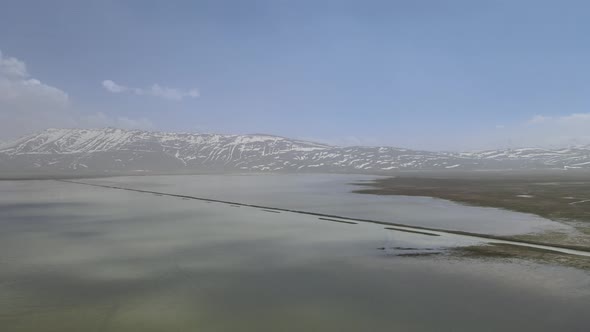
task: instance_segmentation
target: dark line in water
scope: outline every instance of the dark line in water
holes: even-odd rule
[[[232,207],[238,207],[236,208],[242,207],[240,205],[232,204],[229,205]]]
[[[273,210],[265,209],[261,209],[261,211],[263,211],[271,213],[279,213],[281,212]]]
[[[321,217],[317,219],[322,220],[324,220],[329,221],[342,223],[349,224],[357,224],[356,222],[352,222],[341,220],[332,219],[328,218],[323,218]]]
[[[441,249],[431,248],[420,248],[402,247],[393,247],[390,249],[398,250],[402,250],[419,251],[428,251],[439,250]]]
[[[416,231],[403,229],[392,227],[386,227],[385,229],[397,231],[404,232],[419,234],[431,236],[440,236],[439,234],[435,234],[431,233]]]
[[[360,222],[370,223],[388,226],[392,226],[405,227],[419,230],[432,231],[450,234],[460,235],[486,239],[509,241],[515,244],[528,244],[545,246],[549,248],[554,248],[574,250],[586,252],[590,252],[590,247],[570,245],[551,244],[542,242],[528,240],[516,239],[509,237],[461,231],[441,229],[419,226],[415,226],[397,223],[380,221],[376,220],[357,218],[353,218],[335,215],[298,210],[265,206],[213,199],[193,196],[159,192],[121,187],[87,183],[78,181],[59,179],[55,179],[55,181],[83,185],[112,189],[122,190],[134,192],[154,194],[159,194],[167,196],[192,199],[201,201],[222,203],[232,205],[256,208],[261,209],[270,209],[278,211],[295,213],[320,217],[341,219]]]

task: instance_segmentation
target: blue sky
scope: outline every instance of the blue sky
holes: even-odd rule
[[[590,143],[590,91],[590,3],[583,1],[391,1],[243,1],[1,1],[0,21],[0,129],[5,135],[15,136],[48,126],[104,126],[137,127],[158,130],[234,133],[266,133],[346,145],[390,145],[414,148],[455,150],[528,145],[552,146]],[[14,73],[19,64],[25,65],[25,72]]]

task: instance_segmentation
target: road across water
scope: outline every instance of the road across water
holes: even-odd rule
[[[397,227],[385,227],[389,230],[414,233],[431,236],[443,236],[449,234],[457,235],[469,239],[477,239],[489,243],[501,243],[546,250],[566,254],[581,256],[590,257],[590,248],[584,247],[550,244],[535,241],[515,240],[501,236],[461,231],[441,229],[417,226],[367,219],[357,218],[299,210],[266,206],[229,201],[186,195],[129,188],[119,186],[103,185],[71,180],[63,180],[56,181],[74,184],[90,186],[110,189],[131,191],[134,192],[196,200],[213,203],[217,203],[226,204],[233,207],[247,207],[265,210],[268,212],[286,212],[316,216],[323,220],[328,220],[348,224],[354,224],[357,222],[370,223]],[[433,233],[431,235],[421,231],[428,231]]]

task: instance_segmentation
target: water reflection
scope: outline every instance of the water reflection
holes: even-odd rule
[[[197,196],[260,205],[325,213],[357,218],[372,219],[410,225],[481,233],[505,235],[556,230],[569,231],[571,227],[533,215],[492,208],[472,207],[443,200],[425,197],[361,195],[350,192],[359,188],[351,183],[360,183],[376,178],[374,176],[352,175],[292,174],[286,175],[217,175],[121,177],[86,180],[84,182],[121,186],[131,188]]]
[[[308,216],[285,213],[278,214],[250,208],[231,208],[225,205],[46,181],[0,182],[0,331],[300,331],[304,330],[335,331],[396,330],[409,331],[553,330],[584,331],[590,322],[586,314],[590,293],[590,278],[587,272],[548,266],[454,260],[443,255],[424,257],[398,257],[378,248],[410,248],[443,245],[445,240],[437,237],[391,231],[377,225],[335,223]]]

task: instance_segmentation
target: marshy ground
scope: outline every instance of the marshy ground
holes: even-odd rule
[[[558,174],[553,173],[532,175],[514,174],[486,174],[482,176],[471,174],[463,176],[434,175],[430,177],[418,176],[401,176],[378,179],[369,183],[365,182],[361,185],[371,187],[356,190],[355,193],[383,195],[425,196],[444,199],[475,206],[492,207],[533,214],[572,226],[574,230],[570,232],[553,231],[511,236],[515,239],[553,244],[590,247],[590,178],[585,174]],[[586,258],[572,257],[547,252],[543,250],[501,244],[460,248],[455,251],[458,255],[469,257],[522,258],[555,263],[590,269],[590,261]]]

